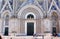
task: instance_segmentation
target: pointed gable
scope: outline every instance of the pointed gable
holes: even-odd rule
[[[6,2],[3,7],[1,11],[2,13],[4,10],[8,10],[12,11],[11,5],[10,5],[9,1],[6,1]]]
[[[58,10],[59,12],[59,9],[55,1],[53,0],[52,1],[52,2],[49,8],[48,12],[50,12],[52,10]]]
[[[27,5],[33,5],[37,6],[39,8],[44,12],[42,6],[40,5],[39,4],[37,0],[25,0],[27,1],[23,2],[24,3],[20,6],[19,7],[17,11],[18,11],[22,8]],[[33,7],[34,7],[35,6],[33,6]]]
[[[4,10],[8,10],[11,11],[11,10],[8,4],[7,4],[5,8],[4,9]]]

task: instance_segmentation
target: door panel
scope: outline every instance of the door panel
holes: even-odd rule
[[[34,23],[27,23],[27,35],[33,35],[34,33]]]
[[[4,35],[7,36],[8,36],[8,27],[5,27],[5,30]]]
[[[56,27],[53,27],[52,30],[52,35],[54,36],[58,35],[56,33]]]

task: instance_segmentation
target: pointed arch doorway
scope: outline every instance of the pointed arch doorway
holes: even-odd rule
[[[59,33],[59,25],[58,18],[58,14],[55,12],[53,12],[52,15],[52,33]]]

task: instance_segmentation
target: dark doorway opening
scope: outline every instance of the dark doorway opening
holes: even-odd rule
[[[52,30],[52,35],[55,36],[57,35],[56,31],[56,27],[53,27]]]
[[[32,36],[34,33],[34,23],[27,23],[27,34],[28,36]]]
[[[5,30],[4,35],[7,36],[8,36],[8,29],[9,31],[8,27],[5,27]]]

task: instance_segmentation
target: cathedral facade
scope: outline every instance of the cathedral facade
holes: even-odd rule
[[[0,34],[3,35],[31,35],[45,33],[52,33],[53,32],[60,33],[60,0],[1,0],[0,3]]]

